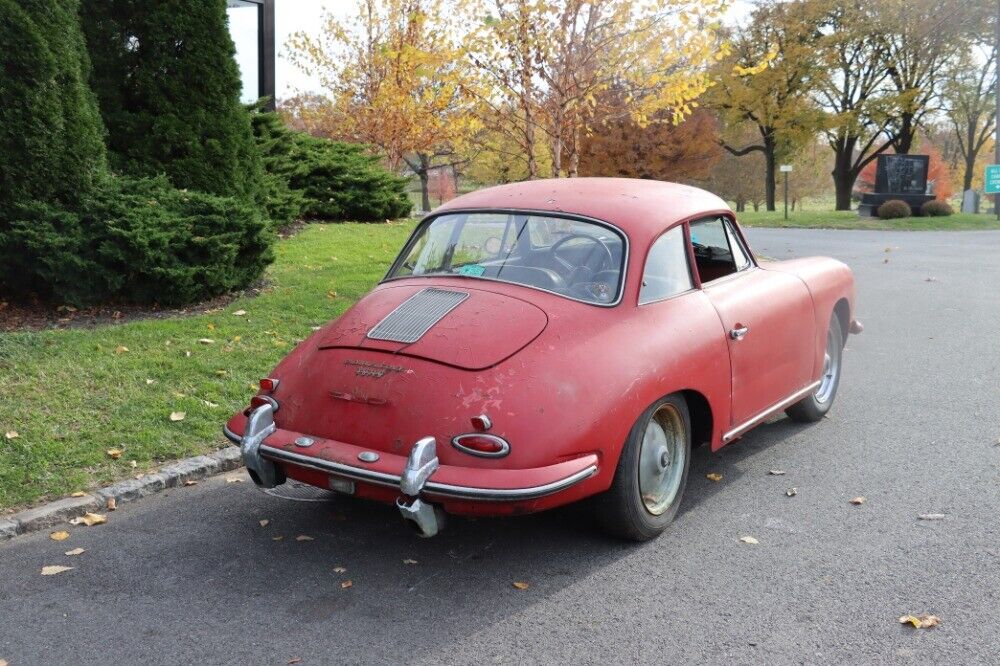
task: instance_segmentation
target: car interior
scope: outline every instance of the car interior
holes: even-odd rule
[[[702,283],[707,283],[732,274],[749,267],[751,262],[737,235],[726,218],[715,218],[696,222],[690,224],[690,238],[697,269]]]

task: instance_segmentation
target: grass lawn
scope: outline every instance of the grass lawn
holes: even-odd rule
[[[959,213],[945,217],[913,217],[894,220],[883,220],[875,218],[859,218],[855,211],[822,211],[810,210],[789,212],[789,220],[783,220],[783,210],[774,212],[756,212],[750,211],[737,214],[737,218],[744,226],[755,227],[822,228],[833,229],[911,230],[971,230],[1000,229],[1000,225],[995,216],[982,214],[967,214]]]
[[[220,428],[232,413],[246,405],[258,380],[315,327],[336,316],[380,279],[414,225],[410,222],[387,225],[308,225],[301,233],[277,244],[277,260],[268,272],[269,287],[257,298],[243,298],[219,310],[168,319],[152,319],[96,328],[0,333],[0,509],[99,486],[149,470],[169,461],[214,450],[227,445]],[[120,448],[124,454],[115,461],[106,452]],[[185,412],[184,420],[170,421],[171,412]]]

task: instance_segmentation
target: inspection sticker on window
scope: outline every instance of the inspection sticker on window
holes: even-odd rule
[[[458,273],[462,275],[478,277],[483,275],[486,267],[478,264],[468,264],[460,267]]]

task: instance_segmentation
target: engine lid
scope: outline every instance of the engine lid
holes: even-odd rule
[[[469,370],[481,370],[495,365],[512,356],[536,338],[545,328],[549,319],[538,306],[512,296],[480,289],[453,286],[411,285],[383,285],[360,300],[324,332],[319,349],[350,348],[378,350],[421,358]]]

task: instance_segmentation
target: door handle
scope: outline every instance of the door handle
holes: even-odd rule
[[[731,329],[730,334],[731,339],[736,340],[740,340],[748,333],[749,329],[747,326],[737,325],[736,328]]]

